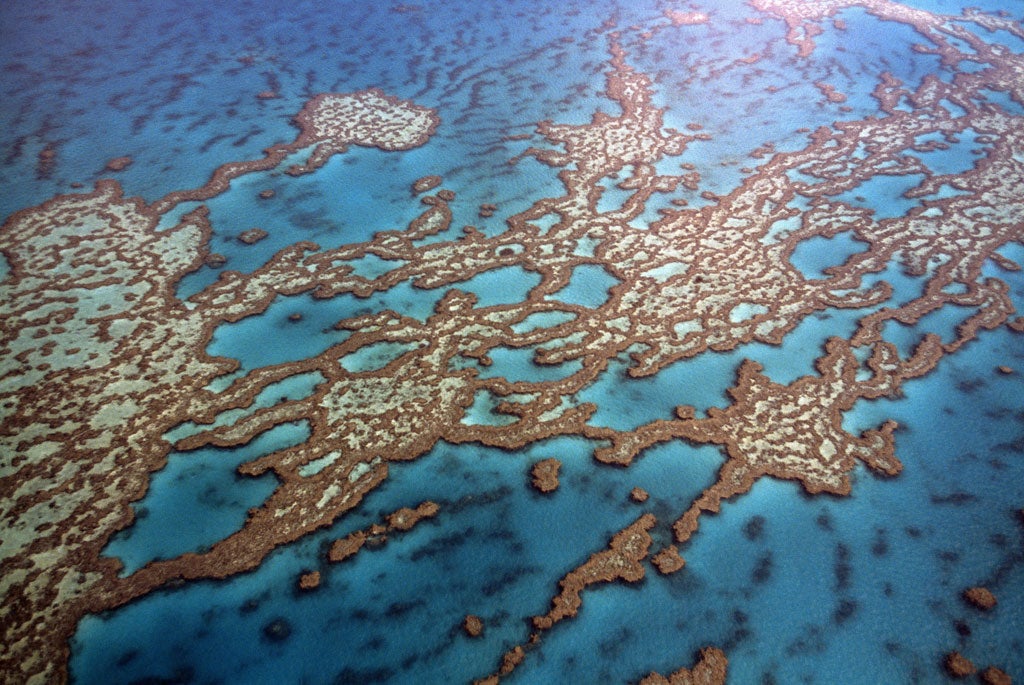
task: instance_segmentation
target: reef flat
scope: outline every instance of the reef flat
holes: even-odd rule
[[[275,266],[246,279],[248,288],[195,308],[177,299],[172,288],[182,275],[202,266],[210,231],[203,210],[194,210],[172,229],[156,230],[160,216],[184,199],[204,199],[224,190],[232,178],[278,164],[288,152],[316,145],[306,171],[353,143],[400,150],[422,144],[437,121],[432,112],[371,92],[317,97],[297,117],[303,132],[292,145],[274,147],[263,160],[220,167],[205,187],[165,198],[152,206],[123,197],[116,181],[101,181],[91,194],[66,196],[14,215],[4,227],[2,248],[11,270],[2,285],[4,329],[3,351],[5,480],[11,493],[4,500],[5,624],[9,630],[5,672],[49,676],[80,613],[114,605],[182,574],[173,572],[141,586],[116,588],[117,562],[99,556],[111,533],[131,522],[130,503],[146,491],[146,474],[162,467],[169,449],[161,434],[213,406],[204,386],[238,364],[206,357],[205,349],[215,324],[262,311],[286,283]],[[185,561],[192,576],[232,573],[228,566],[218,570],[191,559]],[[373,480],[350,470],[342,504],[353,498],[359,483]],[[237,562],[248,556],[258,562],[271,548],[232,549]],[[284,521],[283,534],[294,539],[305,526]],[[300,245],[281,256],[300,254],[310,246]]]
[[[339,643],[336,670],[301,671],[314,681],[544,681],[557,658],[565,677],[652,682],[750,682],[827,639],[813,623],[791,628],[788,646],[746,642],[746,608],[729,631],[704,628],[699,617],[632,616],[631,588],[668,613],[697,599],[710,556],[741,554],[716,545],[728,507],[760,506],[766,482],[794,481],[794,507],[827,506],[815,515],[820,535],[835,533],[831,512],[851,511],[843,529],[881,560],[890,548],[885,516],[857,500],[859,489],[896,491],[914,469],[910,499],[924,497],[931,455],[915,447],[908,467],[902,442],[932,415],[903,422],[900,401],[970,358],[985,380],[955,389],[997,388],[984,416],[1018,434],[996,442],[984,480],[1010,482],[1020,471],[1024,281],[1024,25],[1007,12],[975,9],[952,13],[882,0],[753,1],[725,9],[643,7],[628,21],[616,11],[582,20],[595,91],[524,125],[481,131],[504,101],[484,102],[495,72],[548,59],[569,60],[567,34],[489,67],[482,56],[421,79],[422,55],[408,58],[409,80],[312,93],[289,116],[292,139],[213,166],[204,182],[145,200],[106,175],[136,173],[145,154],[111,149],[91,191],[65,192],[13,212],[0,230],[5,269],[0,286],[0,551],[5,682],[117,681],[169,676],[163,661],[147,672],[131,652],[73,666],[74,653],[91,654],[84,628],[197,587],[228,589],[295,555],[285,584],[295,606],[340,603],[333,588],[374,576],[368,556],[383,555],[412,574],[451,552],[456,579],[481,563],[497,581],[439,591],[442,610],[420,597],[392,603],[385,616],[414,655],[398,660],[378,641],[371,669]],[[267,486],[227,531],[172,553],[141,549],[138,564],[119,559],[112,547],[149,523],[140,515],[172,461],[200,454],[244,454],[230,478]],[[1023,493],[1011,485],[976,496],[966,484],[920,506],[976,502],[1003,557],[952,574],[962,552],[938,551],[942,572],[934,582],[951,604],[994,626],[1020,607]],[[799,664],[827,682],[861,650],[887,649],[897,680],[1019,671],[1021,634],[974,638],[969,623],[911,595],[905,582],[899,605],[937,613],[934,644],[911,646],[849,637],[842,655]],[[378,173],[356,183],[359,148],[401,180],[401,196],[369,205],[358,221],[375,228],[316,241],[263,211],[324,198],[343,206],[391,180]],[[882,68],[851,77],[846,36],[864,21],[909,32],[918,42],[899,45],[933,69],[913,75]],[[576,497],[584,514],[533,527],[503,514],[510,548],[496,554],[465,512],[514,506],[552,512]],[[752,587],[721,589],[704,617],[743,594],[754,612],[776,565],[816,573],[776,540],[757,556]],[[869,630],[851,583],[850,542],[835,541],[832,627]],[[462,119],[480,111],[475,125],[498,172],[475,179],[444,159],[453,138],[466,145]],[[762,47],[680,67],[689,40],[713,42],[745,30],[766,31]],[[618,660],[626,676],[587,658],[601,617],[614,616],[632,657]],[[689,107],[714,82],[758,94],[736,123],[730,107]],[[798,86],[777,78],[780,69],[816,98],[815,115],[798,110],[783,125],[763,111]],[[494,454],[519,476],[514,497],[471,459],[459,466],[446,449]],[[418,612],[445,612],[441,644],[416,648]],[[459,471],[463,485],[441,473],[414,485],[401,474],[433,459]],[[293,623],[273,616],[259,631],[260,644],[288,645]],[[46,144],[32,161],[41,180],[60,173],[59,145]],[[275,76],[251,100],[271,108],[288,88]],[[221,356],[231,331],[262,320],[266,325]],[[380,9],[390,21],[423,21],[424,7]],[[208,675],[204,659],[185,656],[179,681]],[[681,476],[706,448],[718,459],[702,476]],[[893,580],[871,612],[896,615]],[[670,449],[669,479],[642,475]],[[766,519],[759,512],[741,535],[760,543]],[[526,189],[497,175],[525,168],[533,174]],[[785,599],[795,614],[813,613],[813,602]],[[701,395],[717,373],[723,379],[713,402]],[[589,500],[591,478],[606,484],[598,505]],[[284,658],[263,672],[298,675]],[[785,506],[776,504],[771,526],[786,529]],[[305,347],[322,316],[320,348]],[[692,367],[698,383],[671,380]],[[230,484],[207,495],[231,500]]]

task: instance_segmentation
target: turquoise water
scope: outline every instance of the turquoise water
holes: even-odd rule
[[[201,552],[241,528],[249,508],[259,505],[272,493],[277,484],[270,474],[255,478],[239,475],[234,470],[241,464],[273,451],[303,442],[309,435],[308,427],[301,424],[285,424],[265,433],[243,447],[232,449],[206,448],[187,453],[172,452],[168,458],[168,465],[152,479],[149,492],[143,502],[135,507],[136,523],[111,540],[105,551],[107,555],[119,558],[124,564],[123,574],[131,574],[153,559],[170,559],[186,552]]]
[[[47,9],[21,4],[1,9],[0,212],[5,216],[99,178],[116,177],[128,194],[152,202],[176,189],[197,187],[223,162],[258,159],[268,146],[295,138],[291,118],[314,93],[375,87],[437,110],[442,123],[428,144],[399,154],[354,146],[313,174],[293,179],[278,169],[246,175],[209,202],[212,250],[228,257],[223,269],[203,267],[177,284],[182,299],[213,283],[225,268],[250,273],[287,245],[310,239],[326,250],[404,228],[425,209],[409,188],[421,176],[439,173],[455,196],[451,229],[418,245],[455,239],[467,224],[499,236],[507,218],[565,192],[555,169],[517,155],[544,142],[533,130],[539,120],[583,125],[597,112],[620,113],[603,94],[608,57],[601,24],[615,15],[630,66],[652,76],[655,104],[666,109],[665,124],[682,130],[695,121],[712,137],[656,164],[658,173],[675,174],[691,163],[701,172],[701,189],[658,194],[632,226],[645,231],[676,198],[697,209],[734,189],[770,156],[751,156],[767,140],[780,152],[800,150],[816,127],[881,114],[872,93],[883,70],[912,86],[931,73],[949,84],[956,74],[935,56],[908,50],[926,39],[908,26],[884,25],[860,8],[842,10],[845,32],[826,28],[810,58],[798,61],[779,18],[762,17],[745,2],[706,3],[712,23],[670,29],[656,2],[565,4],[525,0],[487,5],[451,1],[399,13],[397,3],[257,1],[242,8],[179,1],[165,4],[69,2]],[[851,497],[807,496],[796,483],[766,479],[700,522],[699,532],[681,549],[688,566],[668,577],[648,565],[644,581],[589,589],[580,615],[549,630],[510,682],[634,682],[653,669],[668,674],[709,644],[726,650],[734,683],[944,683],[941,657],[954,648],[1024,678],[1024,458],[1024,343],[1019,332],[988,329],[893,397],[859,402],[842,419],[851,434],[897,420],[896,451],[905,468],[896,479],[855,468]],[[186,682],[465,682],[495,671],[505,650],[528,639],[530,617],[547,612],[559,579],[646,511],[657,516],[652,552],[672,542],[671,525],[715,478],[725,456],[720,448],[673,441],[649,448],[627,468],[600,465],[591,458],[599,443],[571,436],[544,440],[517,451],[441,441],[416,461],[389,465],[389,478],[335,524],[278,549],[250,573],[159,590],[117,609],[82,619],[71,641],[70,679],[79,683]],[[753,358],[777,384],[811,375],[827,339],[852,336],[862,315],[921,297],[927,281],[890,264],[861,285],[887,281],[895,290],[889,302],[859,309],[825,309],[803,317],[780,346],[756,342],[675,362],[651,377],[631,378],[625,353],[565,402],[597,405],[589,425],[627,430],[673,416],[675,406],[725,407],[740,363]],[[237,448],[172,452],[135,510],[136,523],[112,537],[104,551],[132,572],[152,560],[203,550],[236,530],[277,485],[272,476],[241,477],[237,465],[306,439],[310,428],[298,423],[282,425]],[[406,281],[367,297],[278,296],[265,312],[217,326],[206,352],[238,360],[245,371],[307,359],[349,338],[336,322],[388,309],[425,323],[448,288],[422,289]],[[336,565],[325,559],[331,542],[429,498],[440,505],[440,515]],[[905,195],[925,177],[879,175],[829,199],[872,210],[874,221],[903,216],[923,200]],[[537,366],[530,346],[493,348],[489,367],[458,359],[483,378],[546,383],[579,373],[583,362]],[[451,285],[476,295],[478,308],[522,302],[543,279],[536,271],[506,265]],[[801,242],[789,262],[808,279],[818,279],[870,247],[848,232]],[[906,358],[926,332],[950,342],[969,309],[949,306],[910,326],[889,321],[882,333]],[[618,282],[603,265],[577,264],[568,285],[546,299],[596,311]],[[967,130],[946,150],[913,153],[938,174],[961,174],[977,162],[980,131]],[[351,373],[381,368],[410,348],[395,344],[362,349],[340,362]],[[562,461],[560,489],[542,496],[529,485],[530,466],[550,456]],[[308,396],[322,377],[314,373],[263,392],[256,406]],[[1024,275],[988,262],[980,277],[1004,280],[1018,317],[1024,309]],[[500,399],[481,390],[463,422],[500,426],[515,420],[492,411]],[[980,583],[1000,597],[997,610],[983,615],[960,601],[960,590]],[[356,273],[370,279],[402,264],[369,255],[354,262]],[[614,187],[621,179],[606,179],[598,211],[617,210],[631,193]],[[518,332],[564,323],[573,315],[541,312],[512,327]],[[952,0],[911,0],[905,4],[959,15],[962,3]],[[1015,117],[1024,109],[1004,92],[984,91],[985,99]],[[468,612],[484,618],[485,634],[473,641],[459,627]],[[973,28],[977,36],[1023,51],[1020,38]],[[310,593],[296,589],[300,573],[320,570],[322,586]],[[39,174],[37,154],[50,144],[58,151],[53,170]],[[987,0],[969,4],[1022,16],[1017,2]],[[258,225],[270,234],[254,246],[237,241],[238,233]],[[821,79],[847,96],[845,103],[829,103],[814,84]],[[125,154],[135,161],[123,172],[103,172],[107,160]],[[999,252],[1024,264],[1024,243]],[[643,506],[628,499],[636,485],[652,496]],[[558,218],[550,214],[533,222],[543,234]],[[490,219],[478,216],[483,202],[500,208]],[[186,423],[168,435],[175,440],[197,429]],[[736,61],[761,55],[750,68]]]
[[[828,277],[826,268],[842,266],[851,256],[864,251],[869,247],[866,243],[859,241],[849,233],[842,233],[834,237],[829,238],[818,236],[800,242],[790,257],[790,261],[807,279],[823,279]]]

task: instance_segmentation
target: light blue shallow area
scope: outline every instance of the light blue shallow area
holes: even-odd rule
[[[552,365],[545,364],[541,365],[534,363],[535,347],[517,348],[498,347],[487,353],[494,364],[479,368],[479,378],[486,378],[503,377],[510,381],[551,381],[564,378],[582,369],[582,362],[574,360],[560,364]]]
[[[919,199],[906,197],[905,193],[917,187],[925,178],[923,174],[898,175],[883,175],[879,174],[872,177],[850,190],[835,196],[837,199],[859,207],[870,208],[873,212],[873,218],[879,221],[904,215],[910,210],[919,205]]]
[[[114,536],[104,550],[104,555],[118,558],[124,563],[124,574],[130,574],[151,560],[172,558],[187,552],[201,552],[240,529],[245,521],[248,509],[260,505],[272,492],[278,483],[270,473],[256,478],[239,475],[235,470],[241,464],[269,453],[304,441],[310,434],[305,423],[278,426],[243,446],[231,449],[208,447],[187,453],[171,452],[167,465],[151,479],[150,488],[142,503],[135,507],[135,521],[131,527]]]
[[[1010,114],[1017,116],[1024,116],[1024,105],[1011,98],[1009,94],[1003,91],[983,90],[982,93],[985,97],[986,101],[994,103]]]
[[[619,283],[618,279],[611,275],[603,266],[595,264],[582,264],[574,268],[568,284],[560,290],[549,297],[549,299],[590,308],[597,308],[606,302],[610,296],[610,289]]]
[[[234,323],[224,323],[216,329],[207,350],[210,355],[237,358],[245,369],[296,361],[317,355],[335,344],[342,342],[351,335],[351,331],[335,329],[335,324],[348,319],[388,309],[404,315],[424,320],[432,313],[436,301],[443,293],[439,291],[419,291],[407,281],[383,293],[375,293],[366,299],[350,294],[339,295],[328,300],[320,300],[308,295],[280,297],[262,314],[251,316]],[[292,320],[293,314],[302,318]]]
[[[530,272],[519,266],[508,266],[483,272],[451,286],[460,290],[472,293],[477,297],[476,306],[480,308],[516,303],[524,300],[532,288],[540,284],[542,278],[539,274]]]
[[[968,129],[955,137],[957,142],[951,143],[942,136],[937,134],[919,136],[915,143],[937,142],[943,147],[926,152],[915,153],[934,174],[941,175],[962,173],[971,169],[978,154],[977,150],[984,150],[985,146],[980,145],[977,141],[978,133],[972,129]]]
[[[808,279],[823,279],[829,277],[824,271],[830,267],[838,267],[845,263],[847,259],[857,253],[866,251],[869,247],[866,243],[859,241],[849,232],[845,232],[831,238],[816,236],[798,243],[790,259],[791,264],[795,267]]]

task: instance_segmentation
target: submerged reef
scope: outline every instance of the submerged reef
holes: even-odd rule
[[[542,493],[550,493],[557,489],[559,484],[558,475],[561,464],[557,459],[552,458],[538,461],[532,468],[531,472],[532,486]]]
[[[610,21],[594,34],[607,44],[602,108],[583,123],[538,122],[530,145],[509,160],[557,174],[560,195],[542,197],[504,218],[504,231],[452,230],[458,195],[430,168],[410,188],[419,213],[404,227],[327,249],[307,240],[288,245],[249,273],[229,270],[185,300],[176,295],[176,283],[199,268],[225,267],[229,260],[213,250],[209,202],[245,176],[280,168],[287,177],[313,174],[354,145],[396,154],[429,145],[446,113],[375,89],[316,95],[295,115],[296,139],[268,147],[260,159],[224,163],[201,187],[174,191],[152,203],[125,196],[117,181],[99,180],[90,192],[62,195],[16,213],[0,228],[0,248],[10,268],[0,283],[0,470],[2,670],[8,683],[66,680],[69,639],[82,616],[115,609],[157,590],[193,580],[228,578],[258,568],[272,552],[343,520],[389,478],[389,465],[420,459],[440,442],[498,447],[517,460],[525,448],[558,436],[588,441],[597,468],[629,470],[649,450],[669,442],[716,448],[723,461],[713,482],[665,518],[644,487],[630,490],[631,521],[552,578],[550,606],[510,643],[486,642],[484,619],[468,613],[462,629],[489,657],[493,671],[463,675],[495,683],[523,666],[548,635],[579,615],[589,594],[610,583],[642,585],[650,564],[665,578],[681,572],[702,520],[767,478],[797,482],[807,495],[850,496],[859,464],[889,478],[902,472],[895,419],[856,432],[846,420],[857,402],[897,397],[963,347],[993,329],[1024,334],[1007,282],[987,274],[1021,268],[1000,250],[1024,242],[1024,118],[987,103],[982,92],[998,91],[1024,106],[1024,56],[982,41],[970,27],[1024,36],[1024,28],[1009,18],[975,12],[949,17],[883,0],[750,0],[761,16],[783,21],[793,60],[811,59],[824,21],[846,8],[861,7],[880,20],[910,26],[943,63],[976,65],[946,81],[930,75],[912,84],[881,73],[872,94],[879,113],[803,131],[800,145],[776,152],[771,141],[758,141],[757,161],[728,192],[713,192],[701,165],[678,162],[692,146],[714,139],[697,120],[679,130],[667,125],[654,78],[633,65],[630,31]],[[134,508],[171,452],[246,445],[277,426],[308,424],[308,438],[239,465],[243,478],[273,474],[273,490],[238,530],[200,551],[152,561],[129,573],[102,551],[114,534],[133,525]],[[814,372],[783,383],[753,359],[740,359],[723,407],[695,408],[682,392],[662,418],[627,429],[597,423],[598,406],[579,397],[619,363],[627,381],[654,377],[678,362],[755,343],[778,345],[804,321],[825,311],[857,311],[851,335],[838,330],[815,354]],[[263,313],[281,296],[368,298],[405,284],[441,295],[423,320],[387,309],[352,315],[334,324],[345,338],[308,358],[249,369],[207,353],[215,328]],[[320,551],[325,561],[344,562],[429,519],[443,523],[447,505],[424,500],[360,528]],[[904,195],[920,202],[900,216],[879,218],[844,194],[877,176],[917,179]],[[521,301],[485,305],[461,284],[504,267],[519,267],[539,280]],[[793,265],[801,244],[839,236],[851,237],[865,248],[813,278]],[[982,152],[965,171],[942,173],[930,169],[923,154],[970,132],[983,138]],[[695,665],[643,683],[724,683],[728,647],[704,647]],[[514,380],[486,371],[500,354],[529,349],[535,366],[569,369],[559,378]],[[614,282],[595,307],[563,297],[575,275],[596,268]],[[545,502],[560,497],[559,459],[522,462]],[[952,336],[926,332],[902,346],[885,337],[895,326],[912,327],[935,313],[953,319]],[[256,398],[276,383],[305,374],[320,378],[309,395],[261,405]],[[669,11],[656,28],[661,34],[714,24],[714,13]],[[920,292],[904,299],[879,275],[893,267],[922,280]],[[934,666],[959,677],[976,671],[967,658],[954,651]],[[376,368],[362,369],[351,360],[382,345],[397,352]],[[321,592],[322,571],[308,569],[294,581],[307,597]],[[358,271],[353,263],[370,256],[394,265],[378,275]],[[986,609],[995,597],[979,586],[963,593],[967,601]],[[503,204],[473,202],[478,219],[497,217]],[[817,89],[834,106],[848,100],[824,80]],[[292,634],[283,618],[264,635],[274,643]],[[488,423],[471,419],[480,402],[493,406]],[[121,156],[107,168],[128,173],[139,165]],[[261,228],[237,236],[250,245],[269,237]],[[689,207],[681,192],[702,193],[702,205]],[[625,198],[610,210],[600,201],[613,194]],[[40,159],[40,173],[52,168],[54,153]],[[171,441],[167,432],[186,424],[192,427]],[[756,71],[757,58],[735,66]],[[650,213],[665,197],[679,200]]]
[[[652,673],[640,681],[640,685],[708,685],[725,682],[727,673],[727,658],[721,650],[716,648],[706,648],[700,652],[699,659],[692,669],[682,668],[672,673],[667,677],[657,673]]]
[[[964,591],[963,596],[965,600],[974,606],[982,610],[986,611],[990,610],[996,606],[997,602],[995,595],[988,589],[984,587],[971,587]]]

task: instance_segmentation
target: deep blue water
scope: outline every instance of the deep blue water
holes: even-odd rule
[[[671,127],[701,121],[712,136],[665,165],[697,164],[705,188],[723,194],[741,182],[755,146],[771,140],[781,152],[803,147],[807,129],[878,113],[871,92],[884,69],[913,85],[930,72],[952,79],[935,57],[907,51],[922,38],[906,26],[884,26],[861,9],[843,11],[849,33],[825,32],[812,59],[797,63],[779,19],[747,24],[755,11],[739,0],[713,4],[713,25],[663,31],[644,42],[632,27],[663,21],[654,2],[566,4],[526,0],[489,4],[446,1],[399,14],[394,3],[269,1],[222,4],[179,2],[9,4],[0,9],[0,188],[2,216],[103,177],[106,160],[128,154],[135,162],[116,176],[128,193],[153,202],[172,190],[200,186],[220,163],[258,158],[265,147],[295,138],[290,118],[313,93],[374,87],[437,109],[443,122],[429,144],[403,154],[356,148],[298,180],[274,171],[248,175],[207,204],[214,230],[211,249],[227,255],[229,268],[249,272],[298,239],[333,247],[406,226],[423,209],[408,188],[420,176],[439,173],[457,194],[450,238],[470,223],[493,235],[504,231],[503,219],[563,190],[553,170],[532,160],[507,164],[534,141],[507,141],[504,135],[530,132],[540,119],[579,124],[616,107],[604,97],[605,40],[590,33],[616,15],[632,65],[655,78],[655,98]],[[716,644],[730,657],[730,682],[942,682],[941,655],[955,648],[1024,678],[1024,443],[1024,343],[1005,329],[984,332],[926,377],[908,382],[900,398],[858,402],[843,425],[855,433],[895,418],[902,475],[883,479],[858,466],[850,498],[808,497],[795,483],[764,480],[708,518],[683,551],[688,567],[667,578],[649,570],[643,583],[588,591],[580,617],[557,626],[514,674],[514,682],[627,682],[689,664],[697,648]],[[252,573],[155,592],[115,611],[83,619],[71,644],[74,682],[427,682],[466,681],[493,671],[504,651],[528,637],[527,618],[545,612],[558,580],[646,510],[659,517],[654,550],[670,541],[669,526],[714,479],[723,457],[719,449],[676,442],[651,448],[627,469],[599,466],[591,458],[595,443],[562,437],[516,452],[442,442],[416,462],[391,465],[389,479],[335,525],[278,550]],[[308,428],[298,423],[276,429],[243,448],[171,452],[168,468],[154,476],[134,527],[115,536],[105,551],[133,570],[150,560],[202,549],[237,529],[274,482],[235,475],[238,463],[302,440]],[[755,343],[674,363],[653,378],[630,379],[620,358],[575,399],[598,404],[592,425],[631,428],[670,415],[678,404],[723,406],[739,362],[752,357],[780,384],[808,374],[829,335],[850,335],[864,310],[828,310],[806,318],[779,347]],[[348,335],[330,327],[343,318],[387,308],[424,321],[443,292],[402,285],[369,298],[280,297],[264,314],[219,327],[207,351],[240,360],[245,370],[313,356]],[[441,504],[441,515],[340,565],[326,563],[329,542],[428,498]],[[919,203],[902,195],[921,178],[880,176],[837,198],[872,208],[879,219],[901,215]],[[477,294],[480,306],[520,301],[540,277],[510,267],[477,276],[459,287]],[[804,242],[790,261],[810,279],[866,247],[843,235]],[[537,369],[528,350],[502,350],[483,373],[517,380],[558,378],[578,370],[575,364]],[[600,266],[585,266],[554,299],[596,308],[616,281]],[[942,312],[911,328],[888,323],[884,334],[906,354],[927,330],[950,338],[955,321]],[[553,455],[563,462],[561,488],[542,498],[527,485],[530,464]],[[970,169],[975,137],[964,134],[960,146],[921,157],[941,174]],[[1001,602],[985,616],[964,606],[959,591],[975,583],[989,586]],[[920,295],[923,282],[893,266],[882,274],[902,303]],[[984,274],[1006,280],[1018,312],[1024,310],[1024,276],[988,265]],[[741,69],[720,68],[757,51],[766,53],[755,88]],[[848,95],[849,113],[823,100],[813,81],[824,78]],[[311,393],[316,377],[268,391],[266,402]],[[202,269],[178,284],[184,298],[217,279],[215,269]],[[467,612],[485,618],[486,634],[473,642],[458,629]],[[37,176],[36,156],[49,143],[58,151],[53,173]],[[316,593],[295,590],[298,574],[317,568],[324,578]],[[234,236],[256,225],[269,231],[268,240],[245,247]],[[479,423],[502,421],[483,396],[470,412]],[[913,0],[905,4],[958,14],[955,0]],[[969,4],[1022,16],[1018,2],[974,0]],[[988,99],[1017,116],[1021,108],[1002,93]],[[652,494],[643,507],[627,499],[634,485]],[[679,191],[693,208],[710,203],[696,192]],[[501,208],[490,220],[476,216],[483,201]],[[388,267],[368,257],[358,268],[377,274]],[[1002,252],[1021,263],[1024,251],[1017,245]],[[256,199],[265,187],[277,191],[272,202]],[[279,98],[256,99],[267,88]]]

